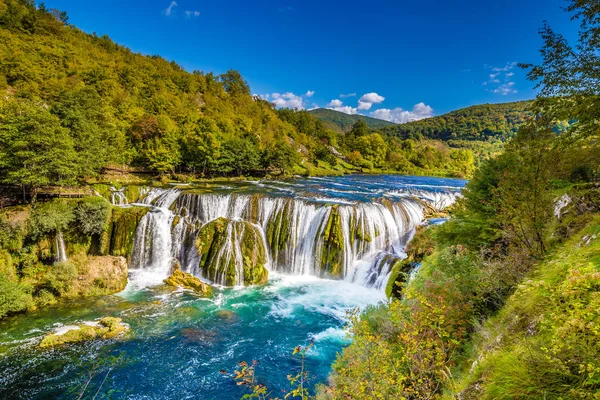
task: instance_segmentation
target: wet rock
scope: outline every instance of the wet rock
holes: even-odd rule
[[[192,275],[184,272],[179,268],[177,267],[173,272],[171,276],[164,281],[167,285],[192,290],[198,293],[205,295],[212,295],[212,288],[208,285],[203,282],[199,279]]]
[[[233,311],[227,310],[220,310],[215,313],[215,315],[219,318],[225,320],[231,320],[235,318],[237,316],[236,315]]]
[[[206,278],[217,284],[228,286],[264,284],[268,279],[268,272],[265,266],[267,259],[265,246],[259,229],[249,222],[224,218],[220,218],[207,224],[200,230],[196,243],[197,250],[201,257],[199,267]]]
[[[105,317],[96,322],[86,323],[80,325],[74,326],[63,332],[49,334],[44,337],[39,345],[40,348],[53,347],[71,343],[75,343],[99,339],[112,339],[123,335],[130,329],[128,325],[122,322],[121,318],[111,317]]]

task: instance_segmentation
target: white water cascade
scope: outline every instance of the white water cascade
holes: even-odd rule
[[[124,193],[125,188],[117,189],[114,187],[110,187],[111,194],[110,195],[110,200],[113,205],[115,205],[124,206],[128,204],[128,200]]]
[[[60,230],[56,235],[55,238],[55,261],[58,262],[63,262],[68,260],[67,256],[64,239],[63,234]]]
[[[443,208],[456,200],[456,194],[443,192],[429,193],[424,191],[418,196],[392,194],[392,199],[379,202],[344,204],[319,203],[293,197],[241,194],[234,193],[222,194],[213,193],[199,194],[172,189],[152,189],[142,202],[152,208],[140,221],[136,233],[131,267],[144,272],[144,285],[160,283],[169,273],[175,262],[184,270],[204,279],[199,263],[203,255],[198,253],[195,243],[202,228],[222,217],[227,221],[245,221],[258,229],[268,258],[267,268],[280,273],[292,275],[310,275],[343,280],[381,289],[385,287],[395,261],[405,257],[404,247],[413,234],[416,226],[422,222],[427,208]],[[224,229],[220,248],[214,251],[215,257],[226,264],[234,258],[236,266],[236,285],[243,281],[237,275],[243,273],[240,246],[243,235],[235,229],[240,224],[228,223]],[[217,278],[215,284],[223,284],[223,278]]]

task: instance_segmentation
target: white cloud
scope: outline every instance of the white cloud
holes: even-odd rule
[[[344,98],[355,97],[356,95],[356,93],[351,93],[347,94],[341,94],[340,93],[339,98]]]
[[[170,5],[164,10],[164,14],[168,17],[171,16],[174,6],[175,7],[179,5],[175,2],[177,1],[171,1]]]
[[[382,103],[385,99],[385,97],[381,96],[376,93],[372,92],[364,95],[359,99],[359,102],[363,102],[367,103],[378,104]]]
[[[308,90],[305,94],[301,95],[297,95],[291,92],[287,92],[282,94],[279,93],[263,94],[259,96],[263,99],[269,101],[279,108],[304,109],[306,108],[305,100],[313,96],[315,92]],[[312,106],[316,106],[314,102]]]
[[[507,72],[511,70],[516,66],[517,66],[517,62],[509,62],[503,67],[492,67],[492,71],[497,72]]]
[[[403,123],[420,120],[426,118],[434,117],[434,112],[432,107],[422,102],[413,106],[412,111],[405,110],[399,107],[394,109],[378,109],[371,113],[372,117],[396,123]]]
[[[278,107],[282,108],[301,109],[305,109],[302,96],[298,96],[291,92],[288,92],[283,94],[275,93],[271,95],[273,103]]]
[[[373,104],[378,104],[382,103],[385,99],[385,97],[381,96],[376,93],[372,92],[373,93],[369,93],[365,94],[359,99],[358,104],[358,110],[370,110]]]
[[[200,16],[200,12],[198,11],[191,11],[187,10],[185,11],[186,17],[188,19],[193,17],[196,18]]]
[[[354,108],[350,106],[345,106],[341,107],[332,107],[328,109],[330,109],[347,114],[353,115],[354,114],[358,114],[358,112],[357,108]]]
[[[513,94],[518,92],[515,88],[515,82],[512,80],[515,73],[511,71],[517,66],[517,62],[510,62],[502,67],[495,67],[486,65],[486,69],[491,69],[493,73],[489,74],[489,80],[482,83],[482,85],[488,87],[490,92],[503,95]]]
[[[358,105],[358,109],[361,110],[368,110],[372,107],[372,103],[368,102],[360,101],[359,99]]]
[[[515,82],[508,82],[501,85],[492,91],[494,93],[500,94],[505,96],[509,94],[514,94],[519,92],[514,88]]]
[[[331,100],[327,105],[327,107],[342,107],[343,103],[342,101],[338,99],[333,99],[335,100]]]

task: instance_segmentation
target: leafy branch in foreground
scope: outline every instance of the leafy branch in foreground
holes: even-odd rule
[[[256,375],[256,369],[260,361],[254,359],[250,365],[245,361],[238,362],[240,369],[230,374],[225,370],[219,371],[224,375],[228,376],[234,379],[238,386],[245,386],[251,391],[242,397],[243,400],[249,399],[270,400],[281,400],[277,397],[270,397],[271,393],[265,385],[257,382]],[[303,400],[307,400],[311,399],[307,385],[310,378],[309,372],[305,369],[305,361],[308,353],[314,345],[314,340],[306,347],[298,346],[292,351],[292,356],[299,356],[301,360],[301,369],[296,375],[288,374],[287,378],[293,389],[284,395],[284,399],[299,398]]]

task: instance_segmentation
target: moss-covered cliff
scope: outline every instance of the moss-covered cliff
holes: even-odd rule
[[[262,284],[268,281],[268,272],[265,266],[267,259],[266,250],[258,228],[246,221],[240,221],[220,218],[207,224],[201,228],[196,241],[196,246],[201,257],[199,266],[204,276],[215,283],[228,286]]]

